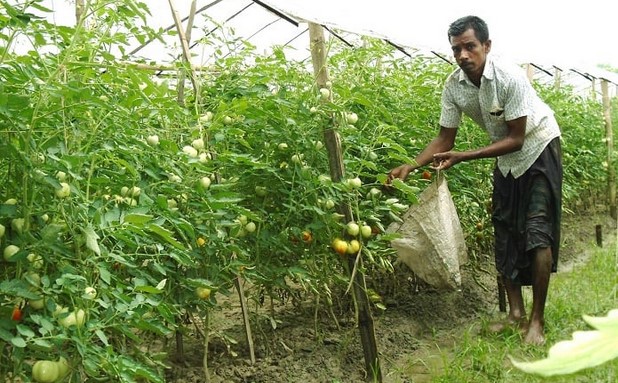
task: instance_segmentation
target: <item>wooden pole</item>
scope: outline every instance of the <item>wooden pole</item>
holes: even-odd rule
[[[173,0],[168,0],[170,7],[181,43],[183,55],[185,61],[189,66],[191,73],[190,79],[191,79],[196,95],[199,93],[199,85],[197,80],[195,71],[193,69],[188,41],[187,40],[185,32],[182,27],[182,21],[176,10]]]
[[[532,64],[530,63],[528,63],[527,66],[526,71],[528,79],[531,83],[533,82],[534,74],[534,68]]]
[[[591,80],[591,97],[593,100],[597,100],[596,87],[596,80],[597,79],[593,78]]]
[[[250,355],[250,362],[253,366],[256,362],[255,349],[252,336],[252,332],[249,317],[249,311],[244,293],[244,290],[242,284],[242,280],[240,276],[237,276],[235,280],[235,284],[239,297],[245,330],[245,333]]]
[[[609,94],[608,81],[604,79],[601,82],[602,96],[604,111],[604,116],[606,131],[607,153],[608,175],[608,195],[609,199],[610,215],[613,219],[617,220],[616,179],[616,169],[612,166],[613,162],[613,133],[611,117],[611,104]]]
[[[561,78],[562,70],[558,68],[555,68],[554,75],[554,87],[557,91],[558,90],[561,88]]]
[[[359,268],[362,261],[359,254],[348,256],[349,271],[353,280],[353,292],[358,308],[358,324],[363,348],[367,380],[374,382],[382,382],[382,376],[376,342],[373,320],[367,295],[364,275],[360,272],[352,273],[357,262]],[[326,64],[326,47],[323,28],[320,24],[309,23],[309,27],[312,61],[316,83],[320,89],[327,88],[330,92],[328,72]],[[324,127],[324,135],[325,143],[328,153],[330,173],[333,182],[339,182],[344,178],[345,170],[342,156],[341,141],[335,127],[334,115],[330,117],[329,126]],[[338,206],[338,211],[345,216],[346,222],[353,219],[352,210],[349,204]],[[331,92],[328,100],[333,100]]]
[[[85,5],[84,0],[76,0],[75,7],[76,25],[80,24],[85,13]]]
[[[189,15],[186,28],[185,34],[185,38],[188,46],[191,40],[191,35],[194,21],[195,17],[196,7],[196,0],[193,0],[191,4]],[[180,105],[184,105],[185,74],[185,71],[180,71],[178,82],[178,93],[177,100]]]

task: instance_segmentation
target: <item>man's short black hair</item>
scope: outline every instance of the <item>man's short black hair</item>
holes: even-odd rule
[[[459,36],[469,29],[473,29],[476,37],[482,44],[489,40],[489,33],[487,25],[484,20],[476,16],[469,15],[458,19],[450,24],[448,31],[448,38],[450,42],[451,37]]]

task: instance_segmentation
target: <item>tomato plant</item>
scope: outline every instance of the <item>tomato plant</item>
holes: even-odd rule
[[[185,319],[221,309],[218,299],[231,292],[240,276],[274,299],[294,289],[317,300],[322,293],[332,305],[331,287],[342,286],[347,259],[357,253],[366,261],[361,272],[390,271],[394,257],[385,228],[402,214],[427,184],[425,172],[394,188],[383,188],[386,171],[414,157],[436,132],[441,83],[452,68],[447,63],[420,58],[400,59],[390,45],[371,39],[354,51],[334,43],[328,63],[334,82],[319,90],[305,63],[289,61],[282,47],[267,57],[247,49],[232,58],[214,51],[213,75],[200,78],[200,93],[190,92],[184,104],[178,103],[176,85],[117,58],[111,51],[124,51],[126,41],[155,39],[161,31],[152,30],[144,22],[148,4],[124,0],[92,9],[93,27],[61,27],[33,18],[34,12],[48,12],[37,0],[24,10],[0,0],[3,49],[0,58],[0,202],[0,246],[3,250],[0,292],[0,373],[43,381],[70,374],[72,381],[98,380],[162,382],[169,361],[159,354],[143,354],[142,341],[182,333]],[[602,183],[602,164],[601,131],[587,128],[601,124],[598,104],[565,96],[564,90],[540,89],[557,110],[564,133],[566,201]],[[491,161],[477,161],[448,170],[447,179],[474,252],[490,254],[491,234],[490,213]],[[332,180],[324,140],[325,127],[332,127],[340,135],[346,172],[342,180]],[[480,146],[487,138],[466,120],[457,137],[463,145]],[[17,35],[28,36],[36,48],[25,54],[9,49]],[[44,361],[47,355],[58,355],[59,362],[29,366],[28,360]],[[352,222],[343,219],[343,205],[351,208]],[[249,292],[249,298],[260,304],[264,298]]]

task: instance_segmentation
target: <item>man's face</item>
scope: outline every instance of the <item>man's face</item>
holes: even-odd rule
[[[469,29],[459,36],[452,36],[450,39],[453,54],[459,66],[468,76],[472,80],[477,80],[481,78],[487,54],[489,53],[491,46],[491,39],[484,43],[481,43],[476,37],[473,29]]]

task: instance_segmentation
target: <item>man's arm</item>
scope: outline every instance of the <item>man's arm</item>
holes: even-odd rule
[[[487,146],[474,150],[462,152],[449,151],[445,152],[438,152],[433,155],[434,168],[442,170],[447,169],[460,162],[474,159],[495,157],[514,152],[520,150],[523,146],[525,135],[527,116],[523,116],[513,120],[506,122],[508,131],[507,135],[504,139],[494,142]]]
[[[449,128],[441,127],[440,131],[437,137],[432,140],[421,153],[417,155],[417,156],[412,164],[404,164],[397,167],[390,171],[388,175],[388,183],[394,179],[398,178],[405,180],[411,171],[415,169],[426,165],[434,161],[434,154],[450,150],[454,147],[455,138],[457,133],[457,128]]]

